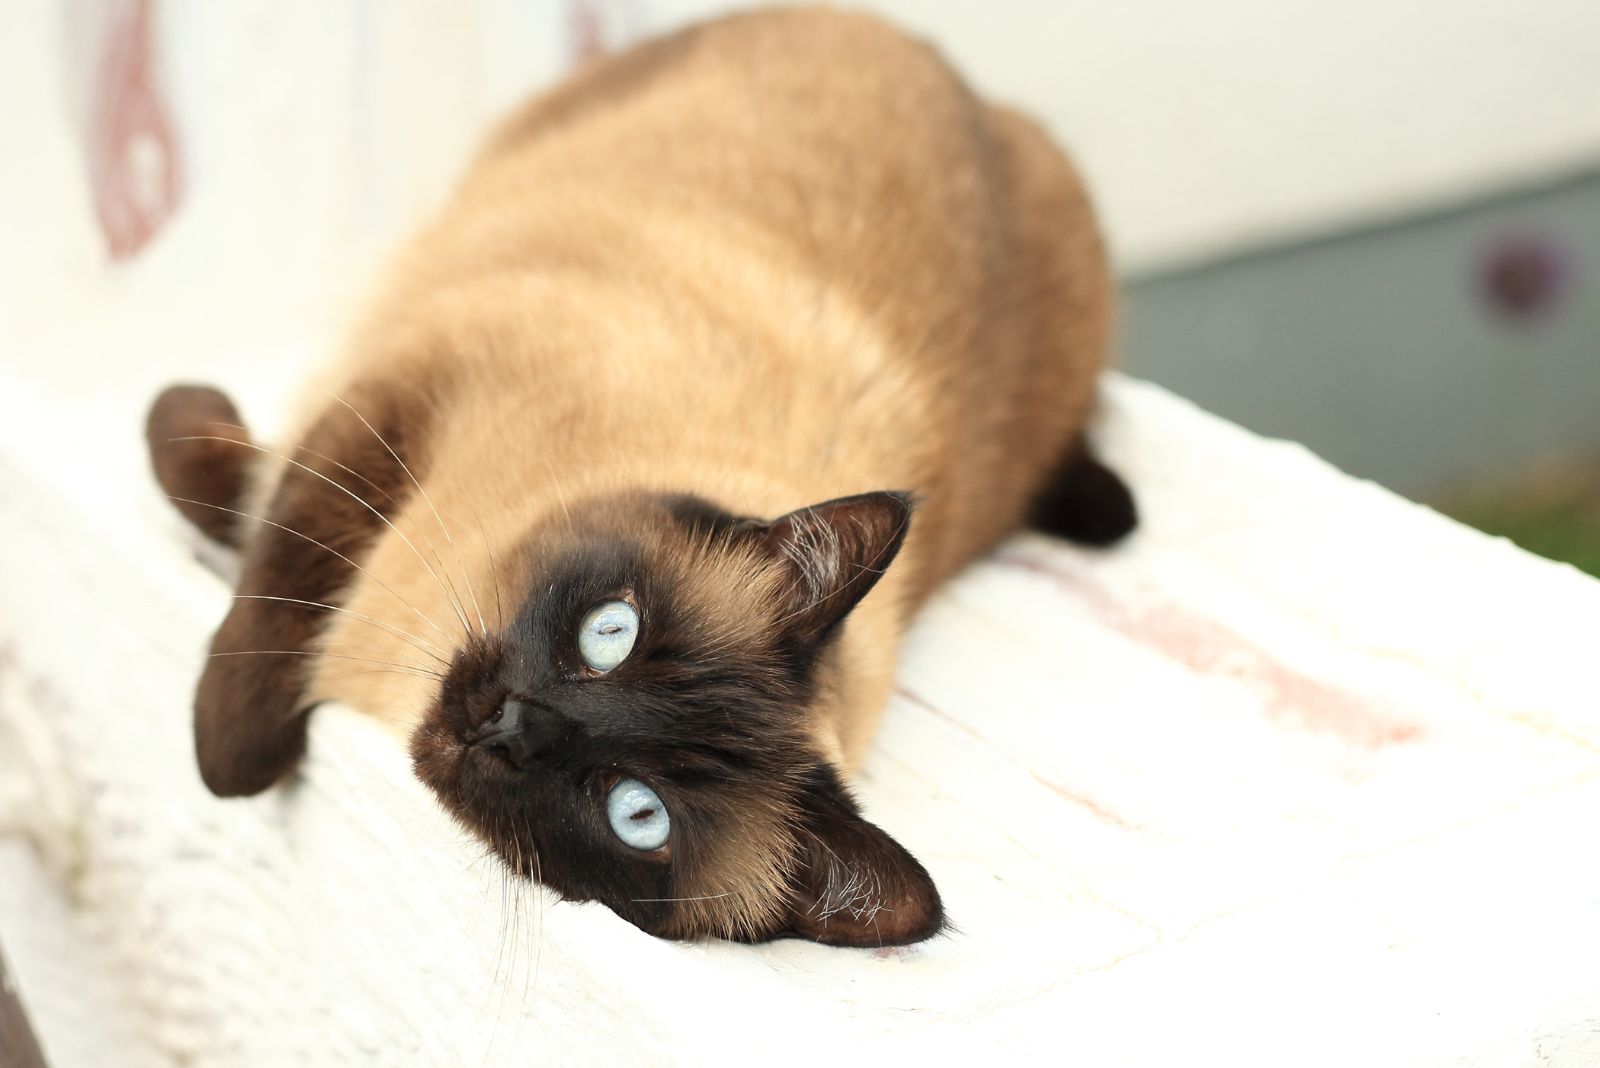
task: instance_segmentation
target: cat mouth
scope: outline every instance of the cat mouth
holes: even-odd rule
[[[505,697],[494,681],[504,650],[494,641],[474,640],[456,651],[433,701],[412,732],[409,747],[417,777],[447,803],[459,808],[477,761],[474,756],[486,725],[498,715]]]
[[[445,710],[437,707],[413,730],[409,747],[416,777],[453,811],[463,810],[468,793],[469,765],[472,761],[473,748]]]
[[[481,805],[487,793],[502,791],[527,781],[534,768],[533,757],[525,751],[526,737],[507,728],[496,730],[494,724],[472,726],[472,715],[463,709],[448,710],[439,706],[414,730],[410,746],[415,774],[446,805],[462,815]]]
[[[411,747],[416,776],[463,828],[483,843],[517,876],[538,880],[537,847],[514,828],[528,825],[532,797],[515,786],[527,777],[510,766],[502,758],[482,746],[472,744],[448,722],[448,714],[440,710],[418,727],[413,735]]]

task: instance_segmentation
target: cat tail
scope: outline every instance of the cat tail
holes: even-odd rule
[[[1138,509],[1132,493],[1122,479],[1094,455],[1086,440],[1080,437],[1068,451],[1036,499],[1029,523],[1042,532],[1091,546],[1104,547],[1116,543],[1133,531],[1139,523]]]

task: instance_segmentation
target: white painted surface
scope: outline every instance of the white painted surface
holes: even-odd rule
[[[140,478],[133,409],[94,432],[100,458],[39,451],[63,409],[19,389],[0,402],[0,647],[6,651],[4,729],[36,740],[6,747],[8,782],[38,799],[11,813],[88,918],[150,1044],[190,1063],[516,1063],[535,1050],[558,1061],[629,1055],[729,1063],[762,1048],[785,1060],[859,1041],[953,1052],[1073,1053],[1088,1063],[1164,1063],[1226,1053],[1237,1063],[1368,1064],[1586,1063],[1600,1025],[1600,860],[1588,846],[1600,807],[1600,723],[1589,651],[1600,585],[1338,475],[1294,447],[1261,442],[1143,384],[1115,384],[1105,441],[1144,495],[1150,522],[1126,550],[1099,557],[1032,536],[1017,539],[938,596],[908,642],[903,685],[862,785],[868,809],[926,861],[961,931],[917,949],[878,954],[797,944],[680,946],[652,940],[597,907],[548,903],[532,889],[509,888],[410,778],[402,748],[354,712],[319,711],[304,776],[260,800],[222,803],[204,794],[192,765],[185,703],[207,632],[224,605],[222,584],[191,557],[177,522],[152,493],[117,491]],[[83,992],[17,964],[45,1031]],[[1020,608],[1043,661],[1021,667],[1003,659]],[[63,489],[93,478],[101,496],[90,508]],[[5,929],[29,921],[5,900]]]
[[[77,908],[45,869],[38,854],[18,834],[0,834],[0,937],[14,972],[28,976],[22,998],[43,1003],[23,1005],[54,1066],[114,1066],[118,1068],[151,1068],[172,1063],[143,1034],[141,1020],[122,970],[96,934],[100,914]],[[0,726],[0,738],[5,737],[6,726]]]
[[[1330,470],[1296,447],[1265,443],[1140,383],[1114,382],[1103,433],[1110,454],[1140,491],[1149,522],[1129,547],[1102,557],[1021,537],[936,597],[908,643],[899,696],[861,787],[870,812],[926,861],[961,932],[914,950],[875,955],[799,944],[678,946],[647,938],[598,907],[561,905],[507,885],[410,778],[400,746],[354,712],[319,711],[304,776],[261,799],[222,803],[202,791],[190,755],[187,700],[225,593],[145,474],[139,427],[145,401],[166,381],[200,376],[223,383],[268,427],[298,369],[322,357],[380,248],[447,182],[458,154],[516,81],[480,55],[513,55],[509,5],[483,4],[476,22],[414,10],[392,26],[359,4],[336,26],[292,4],[179,7],[190,28],[173,46],[196,173],[181,211],[135,261],[104,265],[71,129],[43,104],[3,112],[28,152],[8,156],[0,269],[0,766],[1,877],[0,935],[22,947],[15,964],[56,1065],[104,1064],[108,1043],[126,1064],[509,1064],[598,1060],[796,1062],[861,1053],[1052,1057],[1092,1064],[1590,1064],[1600,1058],[1600,857],[1590,846],[1600,808],[1600,713],[1592,651],[1600,584],[1487,539]],[[21,101],[50,101],[60,78],[52,20],[17,7],[0,53]],[[1041,660],[1026,666],[1004,655],[1021,608]]]

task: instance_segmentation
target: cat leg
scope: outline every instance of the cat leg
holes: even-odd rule
[[[293,454],[259,525],[248,542],[236,598],[214,637],[194,702],[196,752],[203,781],[218,796],[249,795],[265,790],[293,769],[304,752],[309,708],[303,696],[327,613],[341,598],[390,515],[397,510],[412,483],[399,458],[406,443],[397,403],[370,395],[353,397],[354,407],[331,405]],[[358,407],[371,424],[355,414]]]
[[[1030,519],[1031,525],[1044,532],[1091,546],[1109,546],[1127,535],[1138,525],[1136,501],[1123,480],[1094,455],[1081,437],[1054,472],[1037,498]]]

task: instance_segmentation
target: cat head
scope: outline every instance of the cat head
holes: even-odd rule
[[[534,578],[511,623],[459,650],[411,743],[417,773],[456,818],[490,845],[513,870],[571,899],[599,901],[649,933],[672,938],[721,937],[752,942],[791,935],[839,945],[877,946],[920,941],[944,925],[940,898],[924,868],[885,832],[865,820],[815,738],[813,709],[837,683],[839,638],[848,616],[893,561],[909,528],[912,506],[906,494],[879,492],[826,502],[767,521],[736,517],[697,498],[636,495],[590,501],[533,533],[528,543]]]

